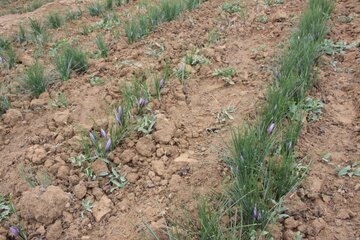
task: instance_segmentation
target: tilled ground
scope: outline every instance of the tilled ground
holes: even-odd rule
[[[265,8],[262,4],[244,3],[245,15],[225,14],[219,9],[224,1],[214,0],[202,4],[200,8],[186,14],[175,21],[161,25],[153,34],[130,46],[122,34],[119,40],[112,40],[109,32],[104,36],[112,43],[109,57],[105,59],[91,59],[89,71],[85,75],[72,77],[69,81],[52,85],[48,91],[35,100],[25,96],[9,95],[12,101],[12,108],[1,119],[0,155],[3,163],[0,168],[0,193],[12,195],[30,239],[103,239],[142,239],[143,221],[148,222],[157,232],[164,227],[165,222],[182,215],[185,209],[192,211],[196,204],[196,197],[214,191],[221,190],[224,177],[228,174],[227,169],[221,162],[221,151],[230,135],[230,125],[242,124],[246,119],[252,119],[268,85],[276,65],[276,58],[281,52],[305,5],[301,0]],[[359,138],[359,90],[359,73],[355,66],[359,59],[358,53],[354,48],[344,55],[322,58],[318,84],[313,95],[324,100],[326,113],[320,121],[305,126],[299,146],[299,153],[314,160],[308,177],[296,193],[289,197],[290,218],[284,221],[284,227],[274,228],[279,239],[292,237],[298,229],[307,238],[328,239],[356,239],[357,223],[356,178],[337,177],[334,169],[336,164],[344,165],[356,161]],[[185,54],[196,46],[205,57],[211,60],[211,64],[189,68],[192,74],[183,86],[174,76],[163,90],[161,101],[153,100],[149,106],[158,114],[154,133],[147,136],[133,133],[109,155],[109,160],[118,165],[122,174],[126,174],[129,185],[110,194],[106,178],[89,181],[81,171],[70,163],[69,158],[81,154],[79,142],[80,128],[89,130],[97,126],[106,127],[110,121],[109,106],[117,104],[121,98],[120,87],[130,80],[133,74],[143,71],[160,72],[163,61],[168,60],[173,68],[177,68]],[[358,20],[355,16],[351,23],[340,23],[336,21],[338,15],[348,15],[357,10],[355,0],[338,3],[334,16],[331,37],[349,42],[355,41],[358,34]],[[33,168],[37,172],[46,172],[50,174],[53,186],[31,190],[19,175],[18,167],[24,164]],[[77,40],[88,51],[96,51],[92,40],[97,33],[92,33],[88,36],[76,36],[82,20],[67,25],[66,30],[52,31],[54,40],[69,38]],[[0,74],[1,81],[11,85],[16,77],[32,59],[33,46],[20,49],[22,62],[14,71],[5,71]],[[221,78],[212,76],[213,69],[228,67],[236,68],[235,85],[228,86]],[[60,90],[65,93],[70,105],[65,109],[55,109],[48,106],[49,98],[55,97]],[[229,106],[235,107],[234,120],[228,120],[224,123],[217,123],[217,113]],[[220,40],[217,44],[208,45],[209,31],[218,29]],[[83,210],[81,203],[84,198],[95,203],[92,214]],[[106,81],[103,86],[92,86],[89,82],[90,76],[97,76]],[[136,2],[120,8],[119,13],[136,11]],[[322,154],[330,152],[332,165],[320,161]],[[157,56],[149,53],[156,46],[164,46],[164,51]],[[336,72],[328,62],[333,58],[338,61]],[[263,24],[257,21],[259,16],[267,16],[268,22]],[[103,170],[104,165],[98,164],[92,166],[95,172]],[[93,23],[100,19],[87,17],[84,21]],[[40,60],[45,63],[52,62],[49,56]],[[46,5],[37,12],[45,14]],[[7,225],[0,232],[6,234]]]

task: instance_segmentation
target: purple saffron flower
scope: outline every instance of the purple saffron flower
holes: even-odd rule
[[[107,134],[105,130],[103,129],[101,129],[100,132],[103,138],[107,138]]]
[[[110,149],[111,145],[111,139],[109,138],[106,143],[105,150],[107,153]]]
[[[267,130],[268,134],[271,135],[272,134],[274,129],[275,129],[275,123],[271,123]]]
[[[96,140],[92,132],[90,132],[89,137],[90,135],[90,139],[95,146],[96,144]]]
[[[1,65],[4,61],[2,57],[0,55],[0,63]]]
[[[118,113],[120,117],[121,117],[123,113],[122,106],[119,106],[118,109]]]
[[[261,218],[261,214],[257,211],[256,204],[255,205],[253,209],[253,214],[252,212],[253,218],[257,221],[259,221]]]
[[[123,125],[122,122],[121,117],[119,113],[116,113],[115,116],[116,121],[122,126]]]
[[[164,81],[162,78],[159,83],[159,87],[161,90],[164,86]]]
[[[9,227],[11,228],[9,229],[11,234],[16,237],[20,236],[20,229],[19,231],[18,227],[12,226],[13,227]]]
[[[180,64],[179,69],[181,72],[182,70],[183,72],[184,68],[183,64]]]
[[[139,98],[141,99],[138,101],[139,108],[143,108],[144,107],[148,104],[148,100],[147,100],[143,98]]]

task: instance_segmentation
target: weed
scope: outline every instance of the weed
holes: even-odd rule
[[[38,21],[35,19],[31,19],[30,17],[30,26],[32,30],[31,34],[32,36],[32,41],[37,44],[42,45],[43,45],[47,42],[48,38],[45,27]]]
[[[51,99],[49,103],[50,105],[51,106],[55,108],[66,108],[68,105],[68,101],[65,94],[63,92],[59,92],[57,95],[57,99]]]
[[[11,45],[7,46],[5,47],[7,48],[1,48],[1,45],[0,48],[0,65],[3,64],[9,69],[11,69],[16,66],[15,65],[17,60],[17,55],[13,47],[12,48]]]
[[[352,44],[347,44],[343,42],[337,42],[335,43],[330,40],[326,39],[325,40],[321,46],[321,48],[322,52],[328,55],[343,54],[345,53],[345,51],[354,47]]]
[[[220,39],[218,30],[216,29],[214,29],[210,31],[208,38],[208,44],[210,47],[213,43],[214,44],[218,43]]]
[[[6,112],[11,106],[9,99],[8,100],[7,96],[0,94],[0,116]]]
[[[199,50],[197,49],[195,50],[194,50],[189,53],[187,53],[184,59],[184,62],[189,65],[193,66],[199,64],[209,64],[210,62],[207,58],[199,54]]]
[[[12,203],[10,196],[6,196],[0,195],[0,223],[5,220],[9,218],[10,218],[11,215],[16,214],[16,210],[14,205]]]
[[[112,10],[113,8],[113,3],[114,5],[113,1],[115,0],[106,0],[105,4],[105,8],[108,10]]]
[[[217,122],[221,124],[225,123],[228,119],[231,120],[233,120],[234,119],[231,114],[231,113],[235,112],[235,110],[233,106],[229,106],[225,109],[221,109],[217,114],[216,119],[217,117]]]
[[[30,165],[19,165],[18,167],[18,171],[20,175],[31,188],[36,188],[34,187],[39,186],[44,189],[45,188],[50,185],[51,185],[52,179],[48,173],[40,171],[36,172],[34,168]]]
[[[23,43],[27,41],[27,35],[26,31],[24,27],[20,25],[19,28],[19,32],[17,38],[17,39],[20,44]]]
[[[236,72],[234,68],[230,67],[222,69],[215,69],[214,73],[213,71],[213,76],[221,76],[224,81],[228,84],[232,85],[235,84],[232,80],[232,79],[236,74]]]
[[[91,200],[89,199],[87,200],[83,199],[82,202],[82,206],[84,210],[88,212],[92,212],[93,206],[93,204]]]
[[[96,76],[94,76],[90,77],[90,81],[89,79],[91,85],[94,86],[99,85],[103,85],[105,83],[100,77]]]
[[[98,35],[95,40],[95,42],[100,52],[100,56],[104,58],[108,56],[108,48],[103,37],[104,36]]]
[[[307,118],[309,122],[313,122],[319,120],[322,113],[322,110],[324,106],[324,104],[322,101],[308,97],[307,97],[304,102],[304,110],[308,113]]]
[[[149,45],[148,49],[149,50],[145,52],[147,55],[152,56],[156,58],[159,58],[164,51],[165,51],[165,47],[163,43],[153,43]]]
[[[355,176],[360,176],[360,167],[356,167],[359,165],[357,163],[353,163],[355,164],[348,165],[344,167],[337,166],[336,169],[337,171],[338,169],[338,175],[339,177],[346,176],[346,175],[350,177]]]
[[[268,20],[267,16],[263,15],[260,15],[256,17],[256,21],[262,23],[267,23],[268,21]]]
[[[69,20],[73,21],[79,19],[82,15],[83,13],[81,9],[80,8],[76,10],[69,10],[66,14],[66,19]]]
[[[87,36],[90,32],[91,34],[92,30],[87,24],[83,22],[82,24],[81,22],[81,28],[80,33],[85,36]]]
[[[126,4],[130,2],[130,0],[115,0],[116,7],[117,6],[124,6],[122,5]]]
[[[137,119],[137,123],[136,130],[139,132],[141,132],[146,135],[150,134],[153,130],[153,128],[156,122],[156,115],[151,115],[149,116],[145,115]]]
[[[64,21],[62,17],[60,16],[58,12],[54,12],[50,13],[47,17],[48,24],[51,28],[55,29],[59,28],[63,25],[63,21]]]
[[[61,52],[56,55],[56,66],[62,80],[68,80],[70,77],[71,72],[74,71],[78,73],[83,73],[88,69],[88,65],[85,54],[80,50],[76,48],[74,48],[68,45],[67,45],[65,46],[64,46]]]
[[[24,88],[30,92],[32,96],[37,97],[46,90],[49,84],[49,81],[44,72],[44,68],[41,64],[37,63],[35,63],[26,70],[26,72],[24,80]]]
[[[198,7],[203,1],[204,3],[204,0],[186,0],[185,3],[187,10],[191,11]]]
[[[242,10],[239,2],[232,2],[234,3],[225,2],[222,6],[222,10],[228,13],[232,14],[238,12],[240,12]]]
[[[110,178],[109,183],[112,184],[113,187],[110,190],[110,192],[112,192],[116,190],[116,189],[123,188],[128,184],[128,182],[125,177],[121,175],[115,167],[112,167],[110,175]]]
[[[97,16],[101,15],[104,11],[104,9],[102,5],[98,2],[94,2],[90,3],[87,7],[88,11],[91,17],[92,16]]]

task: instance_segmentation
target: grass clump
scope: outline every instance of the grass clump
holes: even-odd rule
[[[56,59],[56,67],[60,75],[61,80],[68,80],[70,77],[71,72],[82,73],[83,73],[88,69],[88,65],[87,61],[86,56],[82,51],[76,48],[71,47],[70,45],[67,45],[63,47],[62,51],[56,54],[55,61]]]
[[[221,9],[226,12],[231,14],[239,12],[243,11],[242,10],[240,4],[237,2],[232,3],[226,2],[222,5]]]
[[[66,19],[72,21],[79,19],[82,15],[83,13],[81,9],[80,8],[76,10],[71,10],[66,13]]]
[[[231,183],[226,190],[223,196],[224,201],[219,201],[219,206],[213,207],[201,201],[197,220],[190,225],[190,235],[189,239],[263,239],[272,238],[266,230],[268,223],[279,217],[284,196],[294,189],[306,172],[307,167],[297,161],[294,149],[303,124],[304,114],[307,111],[318,113],[321,106],[318,102],[306,100],[306,92],[314,84],[313,67],[321,52],[321,45],[327,33],[327,21],[333,8],[333,0],[310,0],[308,6],[299,22],[299,26],[290,38],[288,47],[280,61],[278,71],[274,77],[274,82],[266,94],[266,101],[263,105],[255,121],[243,127],[234,130],[231,141],[228,146],[229,150],[226,161],[231,170]],[[224,224],[223,218],[225,216],[231,223]]]
[[[9,40],[2,38],[0,38],[0,68],[3,64],[6,68],[11,69],[15,66],[17,59],[17,55]]]
[[[64,21],[62,17],[58,12],[54,12],[50,13],[47,17],[47,21],[49,26],[54,29],[60,28],[63,24]]]
[[[186,10],[191,11],[203,2],[203,0],[178,0],[174,1],[170,0],[161,0],[158,5],[149,6],[146,12],[133,17],[129,19],[125,25],[125,32],[128,39],[129,43],[132,43],[145,36],[146,36],[156,28],[160,23],[173,20],[176,18]]]
[[[37,44],[42,45],[47,42],[48,38],[48,34],[47,36],[45,25],[44,27],[38,20],[30,18],[30,25],[32,32],[31,31],[32,41]]]
[[[108,48],[102,35],[98,35],[95,40],[95,42],[99,50],[99,52],[100,56],[104,58],[108,56]]]
[[[29,67],[26,71],[24,82],[24,88],[30,92],[32,96],[37,97],[46,90],[49,84],[49,81],[45,75],[45,71],[44,66],[38,63],[35,63],[35,64]]]
[[[6,112],[11,106],[9,99],[8,100],[7,96],[0,94],[0,116]]]
[[[92,2],[91,4],[87,6],[88,11],[91,17],[92,16],[97,16],[101,15],[104,11],[104,7],[102,6],[100,2]]]

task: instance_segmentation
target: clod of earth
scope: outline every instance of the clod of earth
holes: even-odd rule
[[[106,214],[110,213],[113,207],[113,203],[112,202],[107,196],[103,195],[100,200],[94,203],[93,214],[94,217],[97,222],[101,221],[106,215]]]
[[[29,221],[34,220],[44,224],[50,224],[60,217],[61,217],[66,205],[69,201],[69,197],[60,187],[54,186],[50,186],[45,189],[44,193],[38,186],[33,190],[28,191],[23,193],[19,203],[20,215],[25,219]]]

